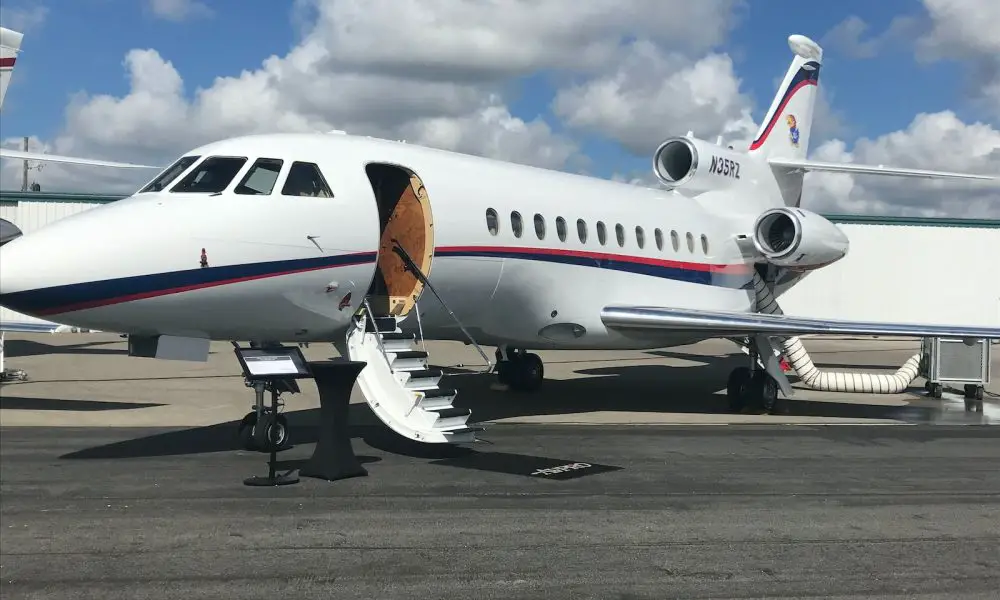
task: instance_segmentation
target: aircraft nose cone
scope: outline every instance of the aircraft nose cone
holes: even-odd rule
[[[45,311],[45,304],[52,300],[51,294],[39,288],[47,287],[45,257],[39,257],[35,251],[38,247],[37,241],[25,235],[0,246],[0,306],[31,316],[41,316]]]

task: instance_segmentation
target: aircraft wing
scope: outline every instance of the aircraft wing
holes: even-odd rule
[[[129,163],[125,163],[83,158],[40,153],[29,152],[5,148],[0,148],[0,157],[4,158],[64,163],[117,168],[132,168],[159,169],[162,167]]]
[[[0,331],[5,332],[51,333],[58,333],[64,330],[72,329],[67,326],[55,323],[44,321],[34,322],[12,321],[0,321]]]
[[[975,327],[955,325],[934,325],[831,320],[775,314],[750,313],[733,311],[711,311],[662,307],[613,305],[605,307],[601,313],[601,319],[607,327],[626,335],[633,333],[645,337],[654,336],[658,332],[703,334],[707,337],[739,337],[756,334],[785,336],[816,335],[864,335],[924,338],[931,337],[970,339],[1000,339],[1000,327]]]
[[[773,166],[809,171],[855,174],[880,175],[927,178],[936,179],[956,179],[990,181],[1000,183],[1000,176],[914,169],[847,163],[833,163],[791,158],[771,158],[767,161]]]

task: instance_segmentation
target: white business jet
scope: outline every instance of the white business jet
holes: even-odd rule
[[[748,345],[754,359],[732,373],[727,391],[734,411],[748,403],[773,405],[779,391],[793,393],[775,357],[782,349],[792,362],[790,341],[803,334],[954,336],[967,339],[1000,338],[1000,328],[846,322],[782,316],[774,298],[812,271],[843,258],[850,244],[841,230],[824,217],[799,207],[804,171],[993,180],[986,176],[815,162],[806,159],[822,53],[817,44],[803,36],[791,36],[794,58],[751,148],[742,152],[687,136],[669,138],[655,151],[654,169],[665,191],[338,132],[319,134],[257,135],[219,141],[190,151],[129,198],[63,219],[10,242],[0,250],[0,305],[82,327],[129,333],[137,354],[160,357],[207,356],[209,340],[251,340],[263,346],[278,342],[333,342],[344,357],[368,362],[357,382],[374,411],[394,432],[429,444],[467,442],[476,436],[467,410],[454,407],[455,391],[441,386],[442,371],[428,367],[428,355],[414,346],[418,331],[426,338],[497,346],[495,369],[501,382],[518,391],[538,388],[543,378],[542,360],[526,349],[645,349],[684,345],[708,338],[734,338]]]
[[[0,147],[0,158],[62,163],[117,168],[131,168],[154,169],[160,167],[138,164],[117,162],[86,158],[31,152]],[[23,39],[23,33],[0,27],[0,107],[1,109],[9,85],[12,78],[17,56],[20,50]]]

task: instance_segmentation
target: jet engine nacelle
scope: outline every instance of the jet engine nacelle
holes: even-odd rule
[[[685,191],[696,193],[725,189],[752,182],[756,178],[752,172],[757,166],[748,155],[738,152],[688,136],[680,136],[667,139],[658,147],[653,156],[653,171],[661,183],[671,189],[681,188]]]
[[[753,230],[752,238],[754,245],[767,262],[774,265],[796,270],[810,270],[819,268],[840,260],[848,253],[849,241],[846,235],[834,224],[822,216],[800,208],[781,207],[766,211],[757,218]]]

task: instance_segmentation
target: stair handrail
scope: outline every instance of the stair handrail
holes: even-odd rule
[[[411,272],[418,280],[432,292],[484,360],[487,364],[486,369],[479,374],[487,374],[493,371],[493,364],[471,334],[470,334],[461,321],[450,308],[402,246],[396,238],[390,238],[393,245],[392,249],[401,259],[404,263],[404,269]],[[419,325],[419,311],[418,313],[418,327]]]
[[[387,363],[389,359],[381,338],[377,322],[376,322],[367,297],[364,297],[363,304],[365,308],[366,319],[370,320],[375,330],[374,336],[376,340],[377,346]],[[361,333],[364,335],[365,331]]]
[[[427,352],[423,329],[419,306],[419,302],[415,300],[414,307],[414,311],[416,314],[418,327],[418,331],[420,336],[420,340],[422,351]]]

